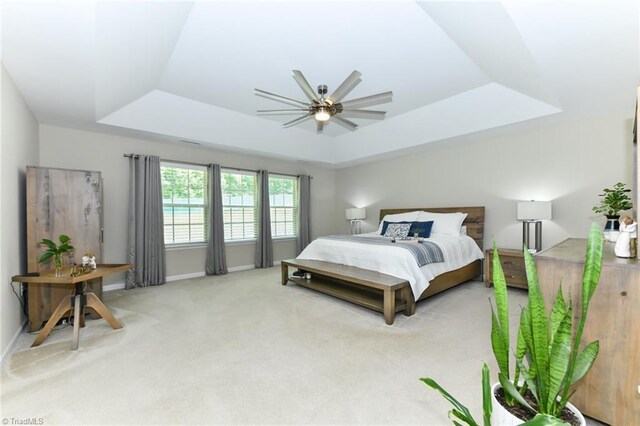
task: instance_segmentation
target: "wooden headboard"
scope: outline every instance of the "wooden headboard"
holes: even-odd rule
[[[484,228],[485,212],[485,206],[479,207],[457,207],[435,208],[412,208],[390,209],[381,209],[379,218],[380,222],[387,214],[394,214],[403,213],[420,210],[436,213],[454,213],[456,212],[467,213],[468,215],[463,223],[463,225],[467,227],[467,235],[474,239],[482,251],[483,249]]]

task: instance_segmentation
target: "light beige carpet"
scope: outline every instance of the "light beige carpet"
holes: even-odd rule
[[[23,334],[16,351],[5,359],[2,371],[1,410],[3,419],[40,418],[47,424],[451,424],[447,419],[448,403],[417,379],[430,375],[467,404],[480,421],[480,370],[484,360],[496,371],[489,342],[490,316],[488,297],[493,293],[480,282],[470,282],[418,304],[414,317],[397,316],[394,326],[386,326],[383,315],[291,284],[285,287],[279,284],[279,268],[232,273],[223,277],[207,277],[175,282],[151,288],[106,293],[105,302],[124,325],[122,330],[112,330],[104,320],[90,320],[81,332],[79,351],[70,351],[72,327],[55,330],[40,348],[28,348],[36,335]],[[509,290],[513,321],[517,321],[519,305],[526,303],[526,292]]]

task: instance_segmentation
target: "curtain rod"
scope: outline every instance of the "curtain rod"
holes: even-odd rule
[[[208,164],[194,162],[171,160],[160,158],[160,161],[180,164],[196,166],[203,167],[208,167]],[[251,172],[255,173],[259,171],[257,170],[226,166],[220,165],[221,168],[229,170],[242,171],[247,172]],[[279,175],[293,177],[298,177],[300,175],[283,173],[273,172],[274,175]],[[140,154],[129,153],[131,154],[123,154],[123,157],[131,158],[132,157],[136,157],[136,158],[140,156]],[[312,180],[313,178],[311,175],[310,177]]]

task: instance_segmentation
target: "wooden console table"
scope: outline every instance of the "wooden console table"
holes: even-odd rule
[[[637,425],[640,421],[640,311],[640,260],[617,258],[613,252],[613,243],[604,242],[603,259],[600,281],[591,300],[583,336],[583,345],[598,339],[600,343],[599,354],[591,370],[578,384],[577,390],[571,401],[582,413],[612,425]],[[569,292],[575,305],[581,302],[582,281],[587,239],[568,239],[547,250],[542,251],[534,257],[541,289],[548,304],[556,296],[561,279],[565,295]],[[574,308],[574,324],[578,321],[580,310]]]
[[[39,346],[50,333],[60,318],[68,312],[74,309],[74,326],[72,346],[72,350],[77,350],[79,342],[79,329],[84,326],[84,307],[91,307],[115,329],[119,329],[123,327],[93,292],[84,293],[84,282],[131,269],[135,266],[131,264],[101,264],[90,273],[74,277],[70,276],[71,267],[64,268],[62,276],[55,276],[55,270],[44,271],[36,275],[17,275],[12,277],[12,282],[47,284],[59,284],[75,286],[75,295],[69,295],[64,297],[34,341],[32,347]]]

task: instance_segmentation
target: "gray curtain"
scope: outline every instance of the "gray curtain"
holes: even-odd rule
[[[257,232],[257,238],[255,256],[255,268],[265,268],[273,266],[273,257],[272,240],[270,218],[269,187],[268,171],[260,169],[257,173],[258,202],[257,223],[258,227]]]
[[[310,203],[310,189],[311,177],[307,175],[300,175],[298,178],[298,207],[299,211],[298,218],[297,253],[299,255],[310,242],[311,238]]]
[[[206,259],[205,267],[206,275],[223,275],[228,273],[227,269],[224,239],[223,209],[222,200],[222,192],[220,166],[217,164],[208,164],[208,191],[209,205],[207,221],[208,225],[208,237]]]
[[[126,279],[126,289],[162,284],[166,282],[166,272],[161,178],[159,157],[155,156],[134,155],[130,159],[130,190],[128,234],[128,263],[134,264],[134,269],[127,272]]]

